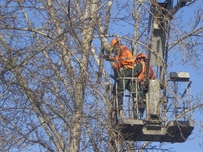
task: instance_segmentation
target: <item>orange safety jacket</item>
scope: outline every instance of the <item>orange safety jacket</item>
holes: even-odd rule
[[[120,52],[121,50],[120,55],[115,55],[114,58],[114,68],[118,71],[121,67],[126,68],[128,68],[133,69],[134,67],[133,65],[135,64],[135,60],[131,52],[128,48],[127,46],[119,46]]]
[[[138,77],[141,81],[144,81],[146,70],[146,63],[143,61],[139,62],[142,64],[142,70]],[[149,79],[155,79],[154,71],[153,70],[151,66],[149,69]]]

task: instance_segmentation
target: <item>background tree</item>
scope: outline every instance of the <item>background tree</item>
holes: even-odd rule
[[[117,148],[111,146],[111,141],[115,138],[114,131],[110,124],[111,120],[109,118],[111,105],[112,93],[106,88],[112,86],[113,82],[109,75],[113,73],[110,63],[105,61],[102,56],[106,54],[111,55],[111,49],[109,43],[112,38],[116,36],[122,39],[122,43],[132,49],[134,55],[145,50],[148,44],[146,43],[149,39],[149,25],[150,1],[132,0],[125,1],[85,0],[15,0],[5,1],[0,1],[0,73],[0,140],[1,142],[0,147],[1,151],[8,151],[12,150],[21,151],[32,151],[36,150],[47,151],[68,151],[72,152],[83,151],[110,151]],[[170,59],[169,65],[183,63],[187,66],[191,66],[197,69],[200,75],[203,72],[198,69],[202,69],[202,33],[203,29],[202,20],[202,6],[199,6],[191,20],[190,24],[186,26],[181,24],[182,14],[173,18],[170,22],[171,27],[168,51],[174,58],[181,59],[176,62]],[[198,107],[201,111],[203,88],[199,90],[198,96],[193,98],[194,106],[190,111]],[[148,147],[156,150],[152,144],[145,143],[145,146],[138,142],[138,147],[144,148]],[[173,52],[180,52],[181,58],[179,56]],[[191,2],[189,7],[196,3]]]

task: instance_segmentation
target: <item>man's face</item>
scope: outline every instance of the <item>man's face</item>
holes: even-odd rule
[[[113,51],[115,55],[120,55],[121,52],[119,47],[119,43],[115,44],[113,47]]]
[[[115,56],[116,55],[121,55],[121,52],[119,48],[118,47],[114,49]]]

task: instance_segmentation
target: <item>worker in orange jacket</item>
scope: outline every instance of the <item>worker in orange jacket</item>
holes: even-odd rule
[[[138,79],[137,84],[138,82],[138,90],[139,98],[138,107],[139,107],[138,109],[140,117],[144,116],[143,115],[144,110],[146,106],[146,101],[145,103],[146,95],[147,91],[148,93],[148,88],[146,88],[145,84],[144,86],[144,82],[146,78],[146,60],[147,56],[144,54],[138,54],[136,57],[136,65],[134,71],[135,75]],[[151,66],[149,69],[149,79],[155,79],[154,71],[153,70]]]
[[[114,56],[114,70],[116,74],[117,92],[118,101],[118,105],[119,111],[122,110],[123,101],[123,97],[125,89],[127,89],[130,91],[131,91],[130,82],[132,81],[129,79],[125,79],[125,81],[123,81],[122,77],[132,77],[132,72],[134,68],[135,60],[131,52],[128,48],[129,47],[121,45],[119,40],[118,38],[114,38],[110,44],[112,48],[113,46],[113,51],[115,55]]]

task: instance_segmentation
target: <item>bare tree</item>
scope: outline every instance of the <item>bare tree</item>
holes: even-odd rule
[[[149,34],[149,14],[152,14],[150,7],[150,0],[143,1],[139,0],[133,1],[119,1],[115,0],[111,2],[102,0],[6,0],[0,2],[0,85],[0,151],[7,151],[13,150],[20,151],[30,151],[34,150],[45,151],[73,152],[84,151],[115,151],[119,149],[116,144],[111,142],[118,141],[118,133],[112,125],[111,112],[113,95],[111,90],[114,81],[110,76],[113,72],[110,62],[104,60],[103,56],[108,55],[112,57],[111,47],[109,45],[110,40],[115,36],[121,38],[123,43],[129,46],[134,55],[145,50],[148,48]],[[182,58],[183,62],[197,69],[201,69],[203,63],[199,62],[193,62],[197,57],[201,62],[202,34],[203,29],[202,20],[202,8],[200,7],[191,22],[186,31],[180,25],[181,16],[175,16],[170,22],[171,29],[168,50],[172,54],[174,50],[179,50]],[[152,143],[148,142],[143,144],[138,142],[137,147],[132,143],[122,141],[125,149],[130,151],[130,148],[142,149],[149,148],[156,150]],[[201,98],[203,94],[201,89],[199,95],[194,101],[196,101],[193,107],[187,111],[190,111],[199,108],[202,104]],[[190,3],[191,6],[196,3]],[[161,146],[157,149],[163,149]]]

